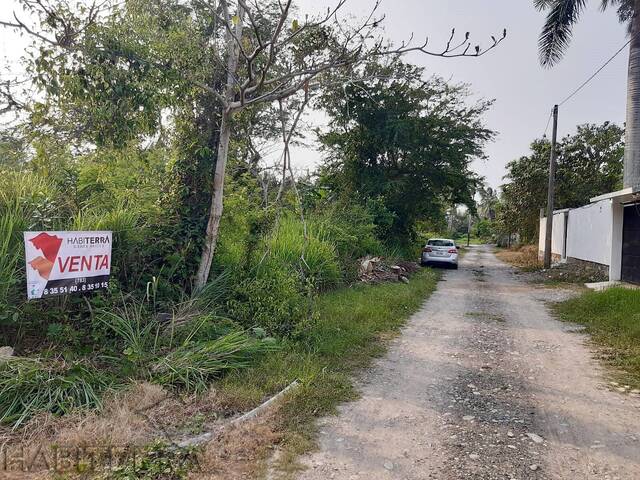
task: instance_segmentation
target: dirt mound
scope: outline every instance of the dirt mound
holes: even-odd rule
[[[390,281],[399,281],[408,282],[408,277],[420,269],[419,265],[415,262],[403,261],[395,263],[391,263],[382,257],[376,257],[366,256],[359,260],[358,278],[361,282],[368,283],[378,283]]]
[[[601,266],[584,262],[568,262],[553,265],[551,269],[532,272],[531,277],[533,281],[548,282],[557,282],[576,283],[580,284],[584,283],[601,282],[609,280],[608,269]]]
[[[499,250],[495,255],[501,260],[527,271],[532,271],[540,269],[542,265],[538,257],[538,245],[524,245],[524,246],[508,249]]]

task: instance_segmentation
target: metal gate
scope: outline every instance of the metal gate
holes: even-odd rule
[[[625,206],[624,211],[623,237],[622,254],[622,266],[621,279],[626,282],[640,284],[640,204]]]

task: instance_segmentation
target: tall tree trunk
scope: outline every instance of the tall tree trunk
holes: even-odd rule
[[[634,0],[634,6],[635,12],[632,21],[627,90],[626,124],[623,185],[626,187],[640,187],[640,0]]]
[[[212,197],[204,246],[194,286],[197,291],[207,283],[218,239],[220,223],[223,211],[223,201],[224,183],[232,124],[232,117],[233,113],[228,106],[233,101],[235,93],[236,75],[240,53],[239,46],[242,36],[244,9],[238,4],[238,18],[234,31],[228,30],[226,41],[228,54],[227,67],[227,78],[224,95],[226,102],[222,107],[222,112],[220,128],[220,134],[212,190]]]

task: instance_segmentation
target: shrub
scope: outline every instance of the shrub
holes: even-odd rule
[[[65,414],[76,408],[95,408],[101,406],[100,394],[109,384],[104,375],[85,363],[67,363],[60,361],[46,362],[34,359],[14,357],[0,363],[0,422],[7,423],[16,428],[37,413],[48,412],[58,415]]]
[[[240,322],[244,327],[249,328],[257,326],[263,328],[272,335],[285,336],[290,334],[310,316],[310,307],[309,288],[303,284],[297,272],[288,270],[287,266],[271,263],[268,268],[263,266],[257,274],[240,277],[235,281],[234,286],[226,305],[226,315]]]
[[[382,252],[382,244],[376,236],[376,227],[374,223],[372,214],[359,205],[341,205],[330,210],[323,212],[315,217],[323,236],[334,244],[341,259],[349,262],[367,255],[376,255]]]
[[[334,244],[337,252],[344,279],[350,281],[356,278],[357,272],[357,259],[369,255],[377,255],[382,253],[383,246],[376,236],[376,226],[373,221],[372,215],[364,208],[358,205],[340,205],[313,215],[311,220],[316,231],[321,232],[320,236]]]

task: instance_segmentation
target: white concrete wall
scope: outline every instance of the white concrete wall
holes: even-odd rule
[[[562,211],[554,212],[552,232],[552,254],[562,256],[564,252],[564,244],[565,240],[564,236],[565,232],[565,210]],[[539,251],[543,253],[545,249],[546,223],[546,217],[542,217],[540,220],[539,235]]]
[[[567,257],[593,262],[605,265],[611,265],[611,254],[613,217],[612,204],[611,200],[607,199],[599,202],[590,204],[580,208],[570,210],[568,217],[567,240]]]

